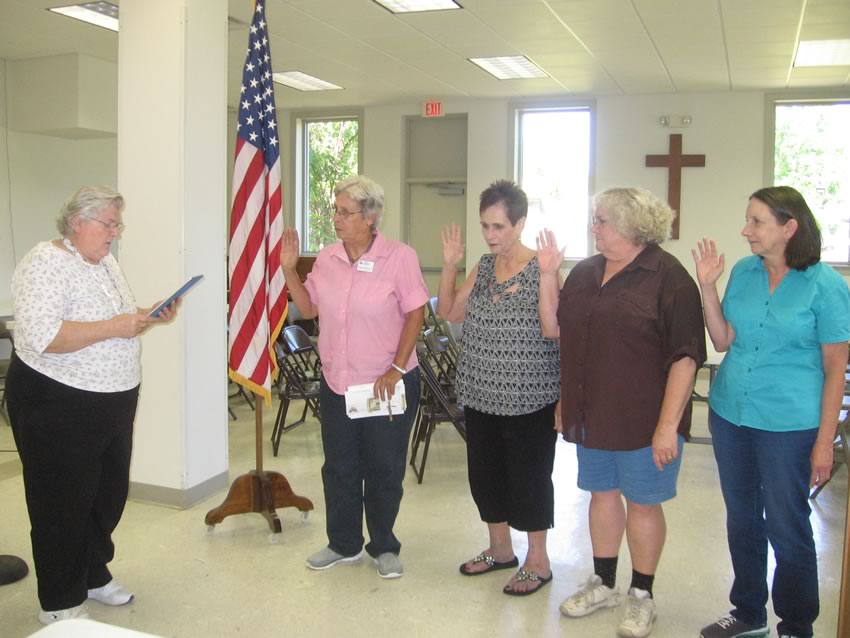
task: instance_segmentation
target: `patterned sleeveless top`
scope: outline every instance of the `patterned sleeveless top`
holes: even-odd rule
[[[467,302],[463,329],[462,346],[458,364],[457,383],[459,398],[463,404],[481,412],[498,415],[518,415],[532,413],[560,399],[560,375],[559,344],[557,339],[547,339],[542,336],[538,311],[540,273],[537,258],[533,258],[522,271],[502,283],[495,281],[495,255],[489,254],[481,257],[476,280]]]

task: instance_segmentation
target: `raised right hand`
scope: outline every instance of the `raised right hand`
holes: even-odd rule
[[[285,270],[295,270],[299,257],[299,239],[297,231],[293,228],[286,228],[282,236],[280,257],[281,267]]]
[[[158,322],[142,312],[117,315],[110,320],[113,325],[113,332],[115,337],[124,338],[132,338],[138,336],[151,325]]]
[[[698,252],[692,248],[691,252],[695,262],[698,282],[700,286],[709,286],[715,284],[724,271],[725,265],[725,254],[718,254],[714,240],[705,238],[697,243]]]
[[[460,227],[458,224],[451,224],[443,227],[441,233],[443,252],[443,267],[456,268],[463,258],[464,254],[464,245],[462,239]]]
[[[537,252],[537,258],[540,271],[544,274],[549,274],[558,272],[562,263],[566,247],[559,249],[557,243],[554,232],[548,229],[543,229],[536,238]]]

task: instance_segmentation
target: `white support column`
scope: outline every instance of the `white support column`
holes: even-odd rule
[[[122,0],[120,20],[118,100],[118,187],[127,200],[124,220],[127,226],[118,257],[140,305],[147,306],[167,296],[192,275],[204,274],[205,280],[189,294],[174,325],[155,328],[143,337],[141,400],[137,417],[131,478],[131,497],[185,508],[228,486],[226,347],[226,98],[227,0]]]

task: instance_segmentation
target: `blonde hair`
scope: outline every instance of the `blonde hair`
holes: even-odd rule
[[[673,220],[676,213],[667,203],[646,189],[635,187],[610,187],[593,197],[593,210],[603,209],[609,214],[609,220],[621,235],[638,245],[660,244],[669,238]]]

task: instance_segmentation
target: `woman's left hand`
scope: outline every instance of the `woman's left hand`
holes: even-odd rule
[[[810,487],[821,485],[829,479],[832,472],[834,447],[832,441],[821,442],[820,438],[818,438],[812,450],[811,457],[811,465],[812,471],[810,481]]]
[[[557,273],[562,264],[565,252],[566,246],[559,249],[557,243],[554,232],[548,229],[544,229],[539,232],[536,242],[537,249],[536,254],[540,271],[545,274],[552,273]]]
[[[402,378],[402,374],[394,368],[391,368],[377,379],[374,385],[374,397],[383,400],[390,400],[394,395],[394,390],[397,383]]]
[[[562,401],[558,400],[555,405],[554,418],[554,429],[557,433],[562,434],[563,432],[563,425],[561,409],[561,402]]]
[[[652,440],[653,456],[653,460],[658,470],[663,472],[664,466],[674,461],[678,455],[678,432],[674,429],[668,432],[656,429]]]
[[[157,317],[150,317],[151,323],[167,323],[176,318],[178,309],[182,303],[182,299],[177,299],[161,311]],[[141,309],[138,311],[146,315],[147,315],[160,305],[159,304],[163,302],[160,300],[150,308],[146,309]]]

